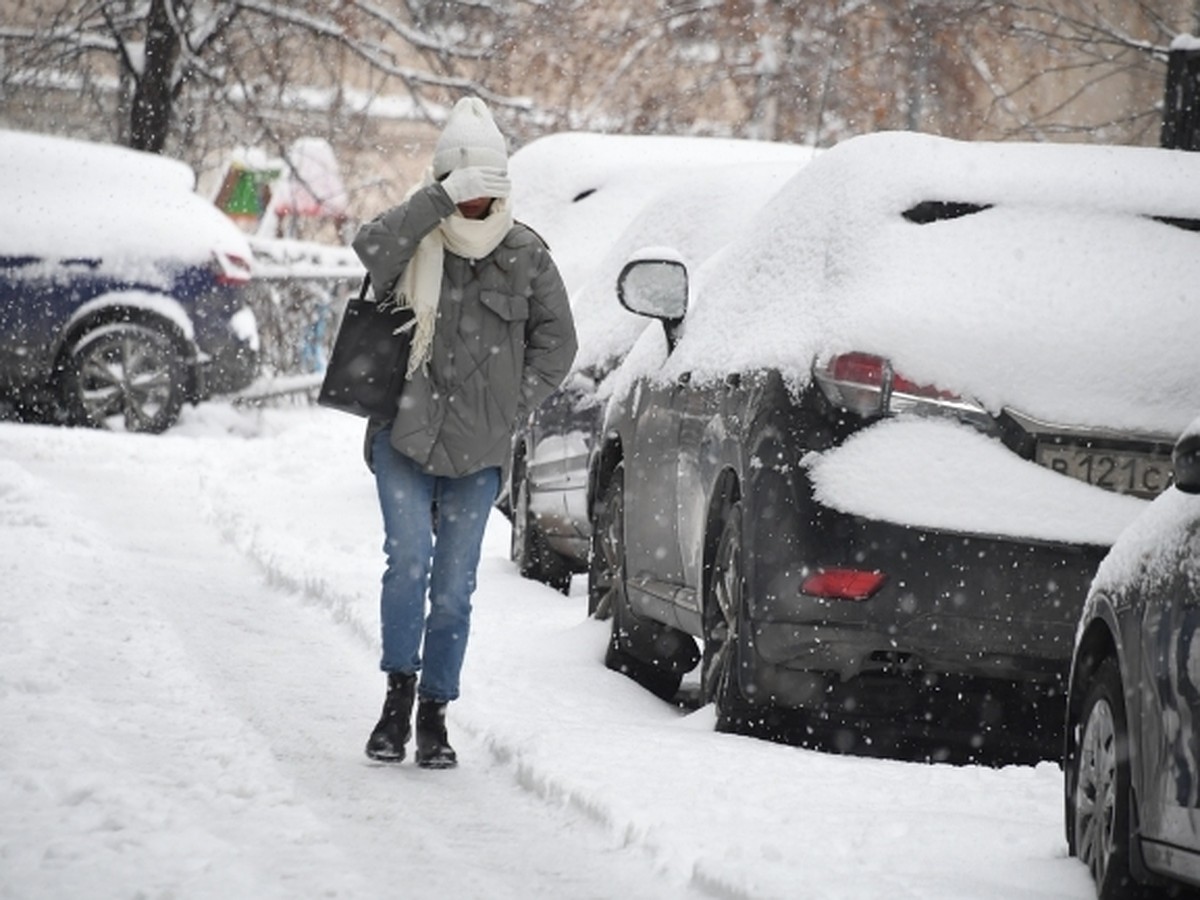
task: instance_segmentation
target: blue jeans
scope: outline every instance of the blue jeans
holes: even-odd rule
[[[431,475],[391,446],[387,428],[372,438],[372,460],[384,523],[387,564],[381,590],[382,670],[391,673],[421,673],[417,694],[424,699],[446,702],[459,697],[459,678],[469,634],[471,604],[485,527],[499,488],[500,470],[494,467],[459,478]],[[426,593],[430,608],[426,616]]]

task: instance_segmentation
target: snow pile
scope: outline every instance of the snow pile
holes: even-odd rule
[[[1052,541],[1060,540],[1104,546],[1111,545],[1127,526],[1146,509],[1147,501],[1098,489],[1021,458],[998,441],[964,425],[948,421],[896,419],[856,433],[840,449],[807,457],[818,500],[835,508],[867,515],[871,518],[934,529]]]

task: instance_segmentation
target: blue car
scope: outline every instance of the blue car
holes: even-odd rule
[[[193,172],[181,163],[121,148],[0,130],[0,154],[9,161],[0,189],[9,223],[0,229],[0,405],[26,419],[155,433],[168,429],[177,419],[184,404],[246,387],[258,372],[258,333],[246,296],[251,274],[251,252],[239,229],[192,191]]]

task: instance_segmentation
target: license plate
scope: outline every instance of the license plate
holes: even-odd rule
[[[1037,448],[1036,462],[1056,472],[1114,492],[1149,498],[1155,497],[1170,485],[1172,476],[1171,459],[1167,457],[1129,451],[1119,451],[1040,443]]]

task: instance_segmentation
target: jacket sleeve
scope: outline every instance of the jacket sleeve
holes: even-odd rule
[[[434,183],[418,190],[403,203],[361,226],[352,243],[352,247],[370,275],[376,298],[381,299],[392,293],[398,280],[414,254],[420,241],[438,225],[442,219],[454,212],[455,206],[440,184]]]
[[[537,407],[565,380],[577,351],[577,338],[566,290],[559,273],[549,253],[539,242],[538,252],[540,257],[531,285],[530,314],[526,327],[526,341],[523,376],[518,411],[522,419]]]

